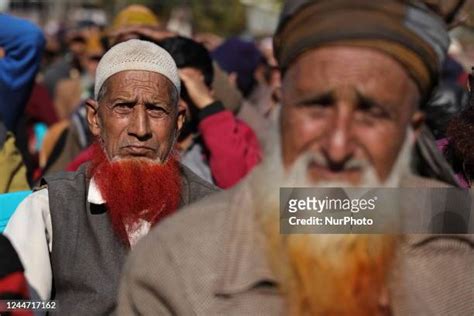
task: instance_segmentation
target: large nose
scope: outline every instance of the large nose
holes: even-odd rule
[[[352,129],[354,112],[351,106],[346,105],[348,104],[338,104],[328,125],[322,148],[323,153],[326,157],[328,162],[335,168],[342,168],[346,162],[352,158],[354,153],[355,148],[353,138],[353,133]]]
[[[128,130],[128,134],[135,137],[141,141],[145,141],[152,136],[150,125],[149,118],[147,114],[145,106],[139,105],[134,107],[130,120]]]

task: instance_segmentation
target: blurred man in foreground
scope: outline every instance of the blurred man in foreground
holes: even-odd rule
[[[410,152],[423,118],[420,107],[430,94],[437,80],[449,41],[444,22],[419,2],[338,0],[334,1],[288,1],[284,8],[274,41],[276,54],[282,73],[282,108],[279,134],[275,133],[273,151],[249,178],[233,189],[216,195],[165,221],[136,247],[126,266],[120,291],[119,314],[162,315],[391,315],[468,315],[473,313],[474,268],[473,239],[468,236],[422,235],[399,238],[395,235],[343,235],[279,234],[279,188],[300,186],[365,187],[429,187],[443,184],[409,174]]]
[[[106,53],[98,65],[95,86],[95,100],[89,100],[87,118],[92,134],[98,139],[91,164],[82,165],[75,173],[60,173],[44,178],[42,187],[22,202],[11,219],[5,232],[16,249],[25,268],[26,276],[33,290],[32,296],[44,299],[57,299],[61,315],[97,315],[110,314],[114,310],[119,276],[126,254],[150,228],[165,216],[172,213],[178,208],[203,197],[215,190],[212,186],[178,163],[173,148],[184,120],[184,109],[178,106],[180,86],[177,67],[172,58],[165,50],[152,43],[134,39],[115,46]]]

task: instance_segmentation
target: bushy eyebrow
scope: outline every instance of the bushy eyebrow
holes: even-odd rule
[[[328,91],[322,93],[301,98],[296,104],[300,106],[325,105],[332,104],[336,101],[335,100],[334,94],[332,91]]]
[[[364,95],[358,91],[357,90],[358,105],[359,109],[363,110],[367,110],[373,108],[377,108],[384,111],[387,116],[391,116],[394,115],[393,111],[393,107],[389,106],[389,104],[384,104],[377,101],[372,98],[369,97]]]
[[[119,102],[132,103],[136,102],[136,98],[132,97],[131,97],[120,96],[116,97],[109,102],[112,104],[114,104]]]
[[[130,97],[121,96],[114,98],[111,102],[111,104],[122,103],[137,103],[138,101],[136,97]],[[153,99],[143,100],[145,101],[143,103],[147,106],[152,106],[159,105],[169,107],[171,106],[164,100],[162,100],[158,98],[155,99],[151,98]]]
[[[361,94],[358,90],[356,93],[357,95],[357,102],[360,108],[364,109],[368,109],[374,107],[382,107],[382,105],[376,101],[374,99]]]

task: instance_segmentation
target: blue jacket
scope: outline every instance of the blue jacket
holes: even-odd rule
[[[32,23],[23,19],[18,18],[4,14],[0,14],[0,47],[4,52],[3,58],[0,58],[0,116],[8,129],[14,131],[19,118],[22,114],[27,103],[36,74],[39,68],[45,41],[42,31]]]

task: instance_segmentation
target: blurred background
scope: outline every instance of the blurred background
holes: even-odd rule
[[[246,37],[262,37],[271,35],[276,25],[279,13],[283,0],[137,0],[0,0],[0,10],[18,16],[29,19],[42,27],[48,37],[48,49],[56,49],[61,42],[57,43],[55,37],[61,38],[70,29],[90,22],[105,29],[120,10],[131,4],[142,4],[151,9],[159,18],[162,26],[182,35],[191,36],[197,33],[210,33],[225,37],[238,35]],[[474,58],[474,0],[463,1],[453,0],[425,0],[432,4],[445,14],[449,14],[456,6],[462,3],[461,12],[457,14],[456,22],[452,27],[452,35],[453,39],[452,54],[468,69]]]
[[[85,119],[85,100],[92,96],[96,66],[107,49],[116,43],[131,37],[157,41],[163,36],[178,35],[193,39],[204,45],[219,65],[225,71],[217,71],[215,82],[222,83],[213,87],[228,109],[236,113],[241,112],[243,98],[250,101],[264,100],[262,108],[250,107],[247,117],[256,122],[257,110],[269,117],[277,102],[277,96],[273,93],[279,81],[276,63],[273,58],[271,36],[275,30],[283,0],[115,0],[0,0],[0,12],[28,20],[40,27],[46,43],[28,102],[7,110],[20,112],[14,115],[20,119],[12,126],[7,126],[16,138],[16,146],[21,153],[27,169],[27,177],[31,185],[43,175],[64,169],[93,141]],[[22,31],[17,29],[19,43],[26,43],[28,39],[22,39]],[[265,130],[265,124],[255,123],[251,126]],[[6,50],[0,44],[0,59],[5,55]]]
[[[214,32],[223,36],[235,35],[245,33],[256,36],[271,34],[276,24],[278,15],[282,0],[162,0],[158,1],[146,0],[137,1],[127,0],[22,0],[0,0],[0,7],[3,11],[32,20],[45,28],[48,32],[53,33],[82,21],[91,21],[99,25],[106,26],[121,9],[131,4],[140,4],[145,5],[157,14],[162,22],[175,28],[179,27],[182,32]]]
[[[263,121],[273,123],[278,117],[280,76],[272,49],[272,37],[284,0],[38,0],[0,0],[0,12],[27,19],[40,27],[46,40],[45,50],[40,55],[41,61],[30,97],[26,105],[19,106],[20,120],[11,130],[16,136],[16,142],[28,170],[28,178],[31,184],[47,173],[65,169],[81,151],[85,149],[93,142],[85,119],[85,100],[92,95],[96,67],[101,57],[110,46],[132,35],[136,38],[158,41],[173,34],[191,38],[205,46],[222,71],[217,71],[212,88],[226,107],[248,123],[260,139],[267,129]],[[425,4],[440,14],[450,27],[452,40],[448,58],[444,64],[439,88],[427,106],[427,124],[436,139],[443,139],[448,121],[467,106],[467,89],[468,75],[474,62],[474,0],[422,0]],[[0,57],[4,54],[0,45]]]

